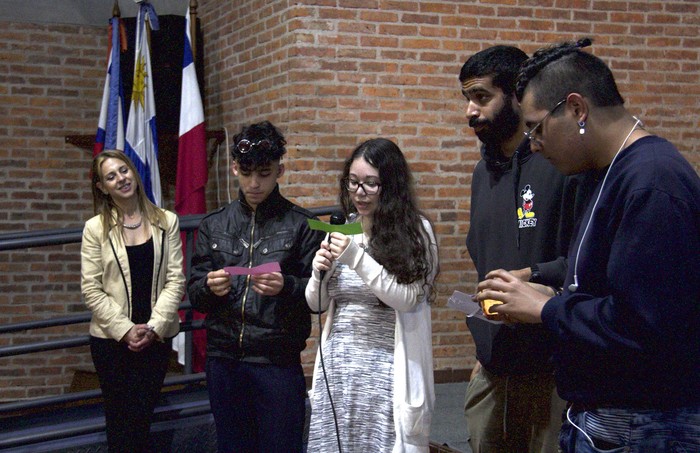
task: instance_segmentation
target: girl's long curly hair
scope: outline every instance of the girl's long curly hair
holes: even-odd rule
[[[436,257],[431,256],[430,236],[424,227],[422,218],[426,218],[417,207],[413,189],[411,172],[403,154],[397,145],[388,139],[376,138],[361,143],[346,160],[340,184],[340,204],[347,218],[356,212],[345,182],[349,175],[351,165],[356,160],[362,158],[378,170],[381,186],[378,205],[373,215],[369,244],[369,250],[374,259],[396,276],[399,283],[408,284],[422,279],[432,289],[430,277],[433,272],[433,263]]]
[[[132,174],[132,178],[137,185],[136,195],[138,200],[139,208],[144,218],[152,225],[165,225],[166,220],[163,211],[149,200],[143,188],[143,184],[139,174],[131,160],[128,156],[121,151],[117,150],[104,150],[93,158],[91,170],[91,186],[93,198],[93,206],[94,214],[101,216],[103,231],[103,238],[105,240],[111,228],[116,226],[119,230],[119,237],[123,236],[123,228],[122,223],[118,220],[123,218],[124,214],[117,204],[115,204],[111,196],[102,192],[97,186],[98,181],[104,184],[102,178],[102,164],[109,158],[117,159],[123,161]]]

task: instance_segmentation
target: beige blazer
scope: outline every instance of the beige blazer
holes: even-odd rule
[[[92,319],[90,325],[90,334],[96,337],[113,339],[119,341],[135,324],[130,320],[131,310],[131,276],[126,248],[117,228],[112,228],[108,234],[107,239],[103,240],[103,229],[100,215],[88,219],[84,227],[81,248],[81,290],[86,305],[92,312]],[[185,278],[183,272],[183,260],[178,218],[173,212],[165,211],[167,228],[151,225],[154,248],[154,264],[151,302],[152,314],[148,323],[162,339],[175,336],[179,330],[178,308],[184,293]]]

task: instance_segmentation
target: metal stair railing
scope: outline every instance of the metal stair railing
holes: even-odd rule
[[[40,247],[80,243],[82,238],[82,228],[67,228],[46,230],[13,232],[0,234],[0,252]],[[28,411],[38,411],[52,407],[90,401],[101,397],[101,390],[92,390],[0,404],[0,419]],[[184,375],[166,377],[163,387],[186,386],[203,382],[205,378],[204,373],[192,373],[192,340],[191,331],[203,328],[203,320],[193,320],[191,313],[192,306],[186,298],[179,307],[187,313],[186,319],[181,322],[180,331],[186,334]],[[49,429],[39,434],[35,434],[28,438],[19,432],[17,437],[0,439],[0,449],[34,444],[48,440],[63,439],[88,433],[104,431],[104,421],[75,428]],[[0,358],[45,351],[84,346],[89,345],[89,335],[77,335],[58,339],[0,347]],[[77,324],[90,322],[91,313],[87,311],[79,314],[0,325],[0,335],[24,331]],[[179,405],[158,407],[154,422],[161,418],[168,420],[210,413],[208,401],[184,406]],[[186,273],[188,278],[193,249],[194,234],[205,214],[180,216],[180,230],[186,233],[186,242],[183,248]],[[337,210],[339,206],[326,206],[308,209],[315,215],[320,217],[328,215]]]

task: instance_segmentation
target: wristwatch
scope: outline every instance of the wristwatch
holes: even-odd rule
[[[541,272],[536,263],[530,267],[531,271],[531,276],[529,282],[533,283],[542,284],[544,285]],[[547,285],[553,290],[555,296],[558,296],[562,294],[562,289],[557,287]]]
[[[531,275],[529,279],[529,282],[542,284],[542,277],[541,272],[537,264],[534,264],[530,267],[531,271]]]

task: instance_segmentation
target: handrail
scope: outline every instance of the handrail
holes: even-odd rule
[[[104,417],[99,417],[90,422],[82,422],[79,426],[61,427],[50,429],[44,429],[40,432],[33,431],[29,434],[25,434],[20,431],[15,437],[0,439],[0,449],[6,449],[16,447],[24,447],[35,444],[102,432],[105,430],[105,424]],[[171,420],[210,414],[211,410],[209,400],[208,399],[187,403],[183,402],[157,407],[153,416],[152,425],[156,425],[160,423],[167,423]]]
[[[90,335],[79,335],[39,342],[27,343],[0,347],[0,358],[21,355],[31,353],[84,346],[89,345]],[[180,327],[180,332],[186,332],[203,328],[203,320],[193,320],[189,321],[181,322]]]
[[[72,229],[59,229],[13,232],[0,234],[0,251],[14,250],[35,247],[57,245],[82,241],[82,228],[74,228]],[[86,312],[70,316],[0,325],[0,334],[11,333],[19,331],[75,324],[90,321],[90,312]],[[206,214],[180,216],[180,230],[187,232],[196,230]],[[338,209],[336,205],[308,209],[316,216],[328,215]],[[180,310],[187,310],[192,308],[188,301],[180,305]]]
[[[22,331],[76,324],[87,322],[89,322],[91,318],[91,313],[87,311],[75,315],[53,318],[28,321],[10,324],[0,325],[0,334],[13,333]],[[193,307],[187,300],[179,306],[178,310],[189,310]]]
[[[99,388],[97,389],[89,390],[33,399],[0,404],[0,416],[14,412],[24,411],[32,409],[41,408],[54,405],[58,405],[99,398],[103,395]],[[174,386],[192,384],[205,381],[205,372],[193,374],[178,376],[169,376],[164,379],[163,388]]]
[[[4,251],[36,247],[62,245],[81,242],[83,227],[77,228],[39,230],[19,231],[0,234],[0,251]],[[198,214],[194,215],[188,215],[180,217],[180,229],[185,232],[197,229],[201,220],[207,214]]]
[[[21,249],[33,247],[80,242],[82,238],[82,229],[53,229],[34,231],[5,233],[0,235],[0,251]],[[90,321],[91,315],[88,311],[75,315],[0,325],[0,334],[12,333],[21,331],[83,323]],[[49,350],[52,342],[56,342],[57,349],[84,345],[75,339],[69,340],[63,339],[31,344],[26,344],[0,348],[0,358],[11,355]],[[186,215],[180,218],[180,229],[186,232],[193,231],[198,228],[199,224],[206,214]],[[338,209],[336,205],[308,209],[316,216],[328,215]],[[178,309],[183,310],[188,310],[192,308],[190,303],[186,301]],[[7,351],[25,351],[23,352],[11,352]]]
[[[89,335],[84,335],[80,336],[77,336],[32,343],[6,346],[0,348],[0,358],[2,358],[30,353],[47,351],[66,348],[78,347],[88,345],[90,337]]]
[[[14,250],[35,247],[58,245],[81,242],[83,227],[77,228],[37,230],[20,231],[4,233],[0,234],[0,251]],[[206,214],[195,214],[180,216],[180,229],[183,231],[193,231],[197,229],[199,224]],[[317,216],[323,216],[328,215],[338,209],[338,206],[321,206],[307,209]]]
[[[44,328],[68,325],[83,323],[91,320],[91,312],[85,312],[76,315],[39,320],[35,320],[10,324],[0,325],[0,334],[12,333],[27,330],[32,330]]]
[[[0,252],[38,247],[80,243],[82,238],[82,228],[75,228],[9,232],[0,234]],[[23,411],[46,408],[56,405],[86,401],[101,397],[101,391],[98,389],[0,404],[0,417]],[[77,428],[61,428],[27,436],[20,435],[14,438],[0,441],[0,449],[10,446],[29,445],[44,441],[64,438],[97,432],[104,430],[104,421],[95,423],[87,423]],[[89,335],[78,335],[70,337],[39,342],[0,347],[0,358],[9,356],[89,345]],[[15,332],[90,322],[91,316],[89,312],[67,316],[0,325],[0,334],[10,334]],[[156,409],[163,417],[155,417],[167,420],[168,414],[176,413],[175,418],[195,416],[209,413],[208,402],[192,406],[170,405]],[[206,214],[180,216],[180,230],[187,233],[188,243],[186,248],[187,262],[191,259],[192,247],[192,232],[196,230]],[[191,374],[191,357],[186,355],[185,375],[166,377],[163,387],[201,382],[205,379],[204,373]],[[187,332],[203,328],[203,320],[192,320],[189,315],[186,320],[180,323],[180,332]],[[337,210],[339,206],[325,206],[308,209],[316,216],[326,216]],[[190,313],[192,306],[186,299],[179,308]]]

